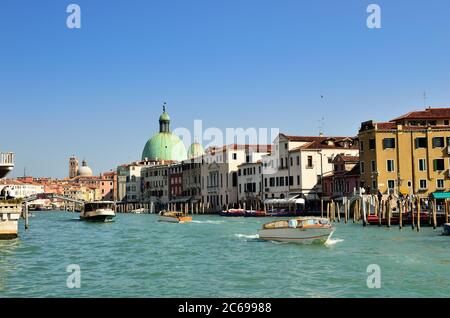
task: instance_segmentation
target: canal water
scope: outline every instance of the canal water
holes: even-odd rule
[[[20,238],[12,241],[0,241],[0,297],[450,297],[450,237],[440,236],[442,229],[422,228],[421,233],[413,232],[409,226],[403,229],[372,226],[367,228],[354,224],[336,224],[336,232],[327,246],[310,246],[260,241],[257,237],[257,229],[270,218],[227,218],[216,216],[194,216],[194,222],[189,224],[174,224],[158,222],[156,215],[141,215],[119,214],[114,223],[103,224],[78,221],[78,214],[65,212],[38,212],[30,220],[30,228],[26,233],[20,223]],[[81,287],[71,289],[67,287],[67,267],[72,264],[80,266]],[[379,265],[382,288],[368,288],[368,266],[372,264]]]

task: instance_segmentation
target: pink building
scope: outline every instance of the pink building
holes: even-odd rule
[[[323,181],[324,185],[324,199],[329,200],[335,198],[352,195],[354,190],[360,187],[359,156],[348,156],[340,154],[333,159],[333,172],[330,174],[324,177]]]

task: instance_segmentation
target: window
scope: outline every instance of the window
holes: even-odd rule
[[[427,138],[425,137],[420,137],[416,138],[416,148],[427,148]]]
[[[232,175],[232,186],[235,187],[236,187],[238,182],[237,174],[235,171]]]
[[[290,165],[292,168],[293,164],[293,159],[294,158],[290,157]]]
[[[232,155],[232,159],[235,160],[237,160],[237,153],[233,153]]]
[[[267,179],[267,178],[264,179],[264,184],[267,189],[268,184]]]
[[[372,180],[372,189],[377,189],[376,183],[377,185],[376,180]],[[348,181],[347,183],[347,188],[348,186]],[[348,193],[348,190],[347,191]]]
[[[444,120],[444,125],[447,126],[449,125],[449,120]]]
[[[390,172],[394,172],[394,160],[387,160],[387,171]]]
[[[371,150],[375,150],[376,146],[376,144],[375,139],[370,139],[369,142],[369,149]]]
[[[312,156],[308,156],[307,159],[307,168],[313,168],[313,161]]]
[[[297,164],[298,167],[300,164],[300,158],[298,155],[296,158]]]
[[[434,137],[432,140],[433,148],[441,148],[445,147],[444,141],[444,137]]]
[[[271,177],[269,181],[270,187],[274,187],[275,185],[275,178],[273,177]]]
[[[364,162],[360,162],[360,172],[361,174],[365,173],[365,167]]]
[[[426,161],[425,159],[419,159],[419,171],[425,171],[427,170]]]
[[[283,168],[283,158],[280,159],[281,164],[281,168]]]
[[[445,168],[444,159],[435,159],[433,162],[434,167],[434,171],[443,171]]]
[[[288,144],[286,142],[284,145],[285,150],[286,149],[288,149]]]
[[[293,176],[290,176],[289,179],[289,186],[293,186],[294,185],[294,181]]]
[[[363,141],[360,141],[360,152],[364,152],[364,145]]]
[[[300,177],[298,174],[297,179],[297,185],[300,185]]]
[[[420,180],[419,183],[419,188],[423,190],[426,189],[427,189],[427,180]]]
[[[372,172],[376,172],[376,165],[375,160],[372,160],[371,163],[371,170]]]
[[[280,186],[284,186],[284,178],[282,177],[280,177],[279,184]]]
[[[444,179],[437,179],[437,188],[439,189],[443,189],[444,187]]]
[[[388,189],[394,189],[395,187],[395,180],[388,180]]]
[[[396,146],[395,141],[396,141],[395,138],[386,138],[384,139],[383,140],[383,148],[386,149],[395,149]]]

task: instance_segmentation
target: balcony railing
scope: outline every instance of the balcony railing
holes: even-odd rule
[[[7,166],[13,166],[14,164],[14,154],[10,152],[6,153],[0,153],[0,165]]]

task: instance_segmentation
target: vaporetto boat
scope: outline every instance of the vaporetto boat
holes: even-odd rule
[[[334,231],[334,230],[330,223],[326,218],[308,217],[303,217],[301,218],[295,218],[288,220],[275,221],[264,224],[262,228],[258,232],[260,239],[265,240],[284,242],[288,242],[304,244],[323,244],[330,238]]]
[[[80,215],[80,219],[88,221],[107,222],[112,221],[115,216],[114,207],[115,203],[111,201],[99,201],[86,203],[85,202],[83,211],[81,211]]]

